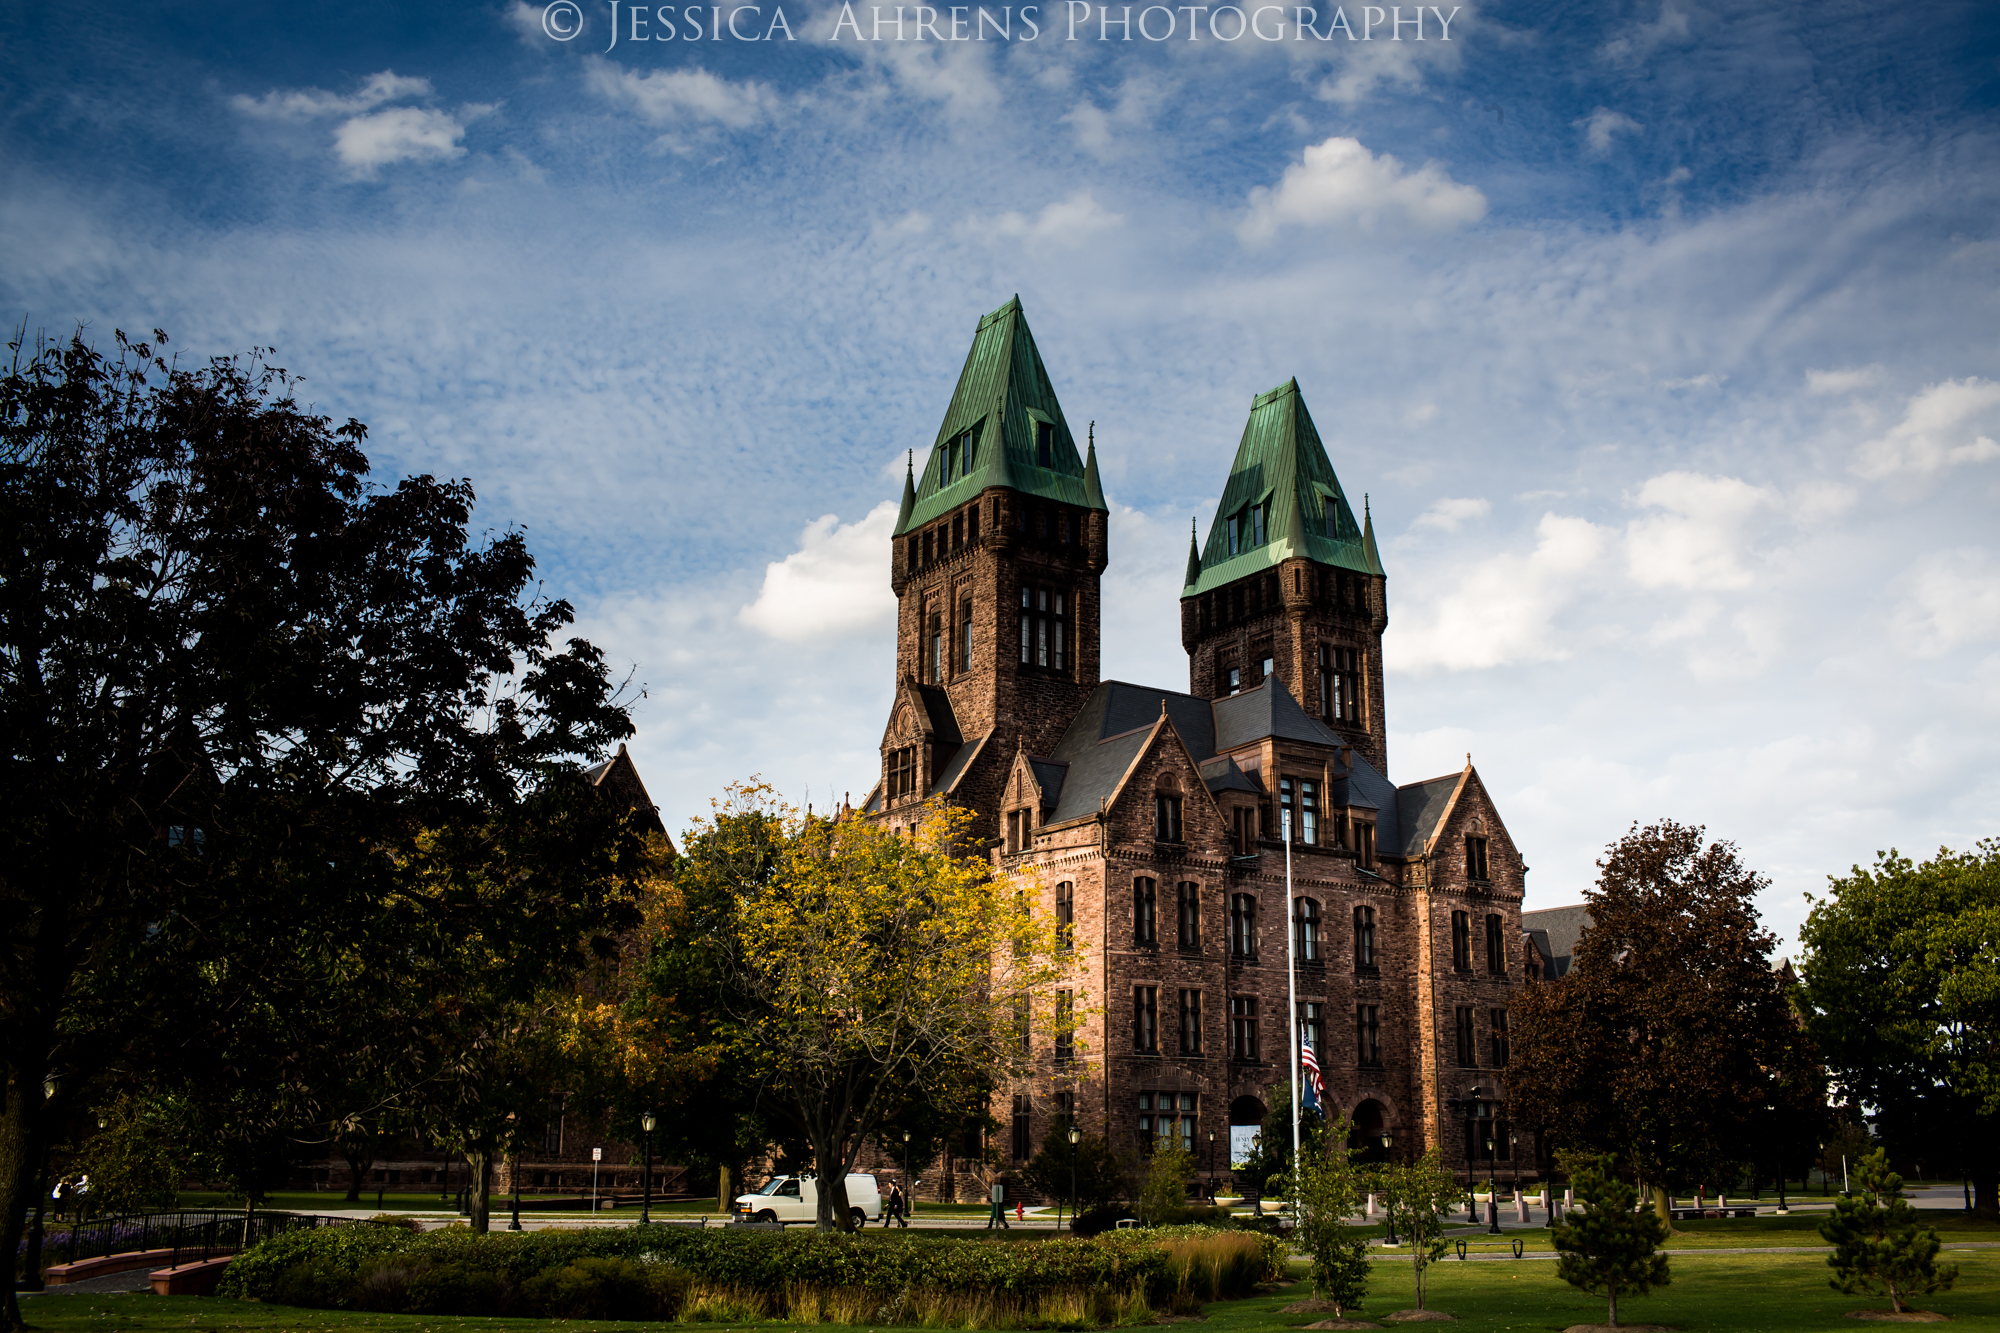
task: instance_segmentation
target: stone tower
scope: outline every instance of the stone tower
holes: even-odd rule
[[[1107,513],[1092,445],[1080,453],[1016,297],[981,319],[922,475],[909,471],[892,544],[891,582],[898,599],[897,697],[882,745],[881,812],[890,814],[936,793],[993,816],[1005,758],[1022,746],[1039,753],[1053,746],[1099,680],[1099,579],[1107,560]]]
[[[1294,379],[1255,398],[1204,546],[1191,542],[1181,608],[1182,641],[1190,657],[1190,693],[1217,700],[1254,688],[1267,676],[1275,676],[1307,713],[1334,731],[1381,772],[1388,772],[1380,642],[1387,622],[1386,580],[1368,515],[1358,525]]]

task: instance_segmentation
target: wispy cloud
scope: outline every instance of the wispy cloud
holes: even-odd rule
[[[1637,134],[1645,128],[1630,116],[1600,105],[1587,117],[1571,123],[1583,133],[1587,152],[1591,155],[1601,157],[1608,155],[1618,134]]]
[[[1931,385],[1909,401],[1901,421],[1884,435],[1861,446],[1854,469],[1863,478],[1883,478],[1900,472],[1925,476],[1963,465],[2000,459],[2000,445],[1993,436],[2000,435],[2000,383],[1975,376]]]
[[[777,116],[783,101],[768,85],[754,80],[732,81],[698,67],[637,73],[607,60],[592,57],[585,66],[585,84],[591,92],[617,108],[634,111],[650,124],[707,123],[740,130],[755,127]]]

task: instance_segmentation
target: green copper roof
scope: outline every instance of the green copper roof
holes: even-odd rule
[[[899,535],[953,510],[989,487],[1006,487],[1028,495],[1106,511],[1093,453],[1087,462],[1078,452],[1017,297],[981,319],[924,472],[907,495],[895,531]],[[944,475],[948,441],[956,441],[969,430],[973,436],[973,463],[968,471],[961,462],[948,483]],[[1046,422],[1054,427],[1049,467],[1037,465],[1036,422]]]
[[[1255,398],[1198,565],[1192,558],[1183,596],[1194,596],[1292,558],[1302,557],[1365,574],[1383,574],[1371,527],[1357,524],[1301,395],[1296,378]],[[1228,521],[1232,517],[1240,518],[1238,554],[1228,554]],[[1263,509],[1263,541],[1257,543],[1254,509]]]

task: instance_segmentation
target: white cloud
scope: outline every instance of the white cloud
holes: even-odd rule
[[[1413,522],[1412,528],[1429,528],[1445,532],[1454,532],[1467,521],[1483,517],[1491,511],[1491,502],[1484,498],[1442,498],[1436,501]]]
[[[895,599],[889,585],[890,540],[899,508],[897,501],[884,501],[858,522],[843,525],[830,513],[805,526],[797,552],[767,566],[759,596],[737,614],[740,622],[774,638],[794,642],[894,631]]]
[[[1374,155],[1356,139],[1339,135],[1305,148],[1302,160],[1287,167],[1277,188],[1256,187],[1250,192],[1247,217],[1238,225],[1238,235],[1248,244],[1268,242],[1283,225],[1322,226],[1353,224],[1369,229],[1404,222],[1429,230],[1445,230],[1476,222],[1485,215],[1487,203],[1479,189],[1452,181],[1435,162],[1409,173],[1392,154]]]
[[[593,58],[586,63],[585,85],[591,92],[616,106],[631,109],[651,123],[709,122],[733,129],[748,129],[775,117],[783,103],[767,85],[753,81],[735,83],[697,67],[683,70],[663,69],[644,74],[635,73],[610,61]]]
[[[451,114],[427,108],[395,107],[364,114],[343,122],[335,131],[334,151],[343,164],[356,173],[367,174],[382,166],[405,160],[440,160],[462,156],[465,151],[460,142],[465,132],[463,124]]]
[[[1635,506],[1663,512],[1631,521],[1626,534],[1627,569],[1635,582],[1645,588],[1673,587],[1691,590],[1737,589],[1749,585],[1752,575],[1744,563],[1753,534],[1749,529],[1755,515],[1778,502],[1777,492],[1733,478],[1674,471],[1648,479],[1630,499]]]
[[[1063,200],[1050,203],[1032,217],[1011,210],[984,224],[975,221],[970,226],[975,231],[1074,248],[1100,232],[1115,227],[1123,221],[1122,215],[1108,211],[1096,202],[1090,191],[1082,190]]]
[[[1613,63],[1628,64],[1643,61],[1663,46],[1683,44],[1690,40],[1692,33],[1691,12],[1670,0],[1663,0],[1657,17],[1653,23],[1635,25],[1629,34],[1610,40],[1600,50],[1600,56]]]
[[[2000,563],[1988,548],[1962,547],[1932,553],[1915,563],[1902,580],[1905,596],[1893,623],[1899,637],[1906,640],[1919,657],[1937,657],[1961,645],[2000,637]]]
[[[1539,520],[1535,550],[1524,556],[1505,552],[1477,563],[1453,579],[1449,590],[1431,606],[1399,614],[1397,631],[1384,640],[1385,662],[1394,669],[1415,673],[1436,669],[1473,670],[1524,662],[1559,660],[1571,651],[1555,630],[1555,619],[1591,581],[1613,539],[1613,531],[1582,519],[1547,513]]]
[[[1808,391],[1815,394],[1832,395],[1849,393],[1871,386],[1880,381],[1883,371],[1879,364],[1834,371],[1807,370],[1806,377]]]
[[[366,77],[357,93],[343,96],[318,89],[273,90],[258,98],[239,95],[230,98],[230,105],[242,114],[269,120],[303,120],[335,115],[353,116],[389,102],[430,96],[433,85],[425,78],[399,76],[389,69]]]
[[[1958,465],[2000,458],[2000,445],[1992,436],[2000,433],[2000,383],[1975,376],[1931,385],[1909,401],[1902,420],[1883,436],[1862,446],[1853,469],[1864,478],[1881,478],[1901,471],[1927,475]]]
[[[1590,155],[1600,157],[1608,155],[1614,143],[1615,136],[1621,133],[1638,133],[1644,128],[1639,122],[1620,112],[1599,105],[1588,118],[1573,121],[1572,126],[1583,131],[1587,151]]]

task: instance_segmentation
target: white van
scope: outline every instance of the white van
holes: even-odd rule
[[[809,1177],[777,1176],[756,1192],[739,1196],[735,1201],[738,1216],[749,1221],[789,1223],[816,1223],[818,1219],[817,1180]],[[881,1220],[882,1202],[877,1180],[872,1174],[852,1173],[844,1177],[850,1215],[857,1226]]]

